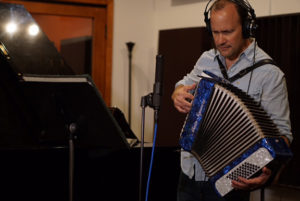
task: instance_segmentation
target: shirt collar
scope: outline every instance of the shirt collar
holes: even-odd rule
[[[254,49],[255,48],[254,45],[257,45],[256,42],[255,38],[250,44],[241,54],[239,58],[246,58],[249,62],[253,61]],[[214,61],[216,61],[217,56],[220,56],[218,57],[223,59],[221,60],[225,60],[224,58],[216,48],[215,51]]]

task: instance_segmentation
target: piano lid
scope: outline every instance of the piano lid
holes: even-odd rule
[[[74,74],[72,70],[65,62],[53,44],[48,38],[30,14],[24,7],[23,5],[4,3],[0,3],[0,51],[4,57],[3,58],[7,59],[10,65],[17,74],[27,74],[50,75],[72,75]]]

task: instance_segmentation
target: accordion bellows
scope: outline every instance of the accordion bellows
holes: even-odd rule
[[[285,142],[281,137],[278,129],[268,115],[255,100],[241,90],[228,83],[221,82],[211,78],[202,77],[195,91],[194,98],[191,110],[187,116],[180,137],[180,144],[183,149],[190,152],[196,157],[220,196],[223,196],[232,190],[231,184],[231,180],[237,180],[238,175],[248,179],[265,166],[276,158],[289,158],[292,154]]]

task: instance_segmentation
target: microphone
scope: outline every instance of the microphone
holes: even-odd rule
[[[158,120],[158,112],[160,109],[160,105],[162,93],[163,85],[163,67],[164,59],[162,55],[157,55],[156,58],[156,67],[155,78],[155,82],[153,88],[153,94],[152,101],[153,107],[155,111],[155,120]]]

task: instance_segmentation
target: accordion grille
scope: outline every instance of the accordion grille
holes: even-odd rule
[[[233,86],[219,83],[216,83],[210,101],[203,119],[199,127],[198,133],[192,148],[192,152],[197,158],[208,176],[211,177],[221,170],[227,165],[245,152],[256,143],[264,137],[278,133],[278,129],[277,128],[267,114],[250,96]]]

